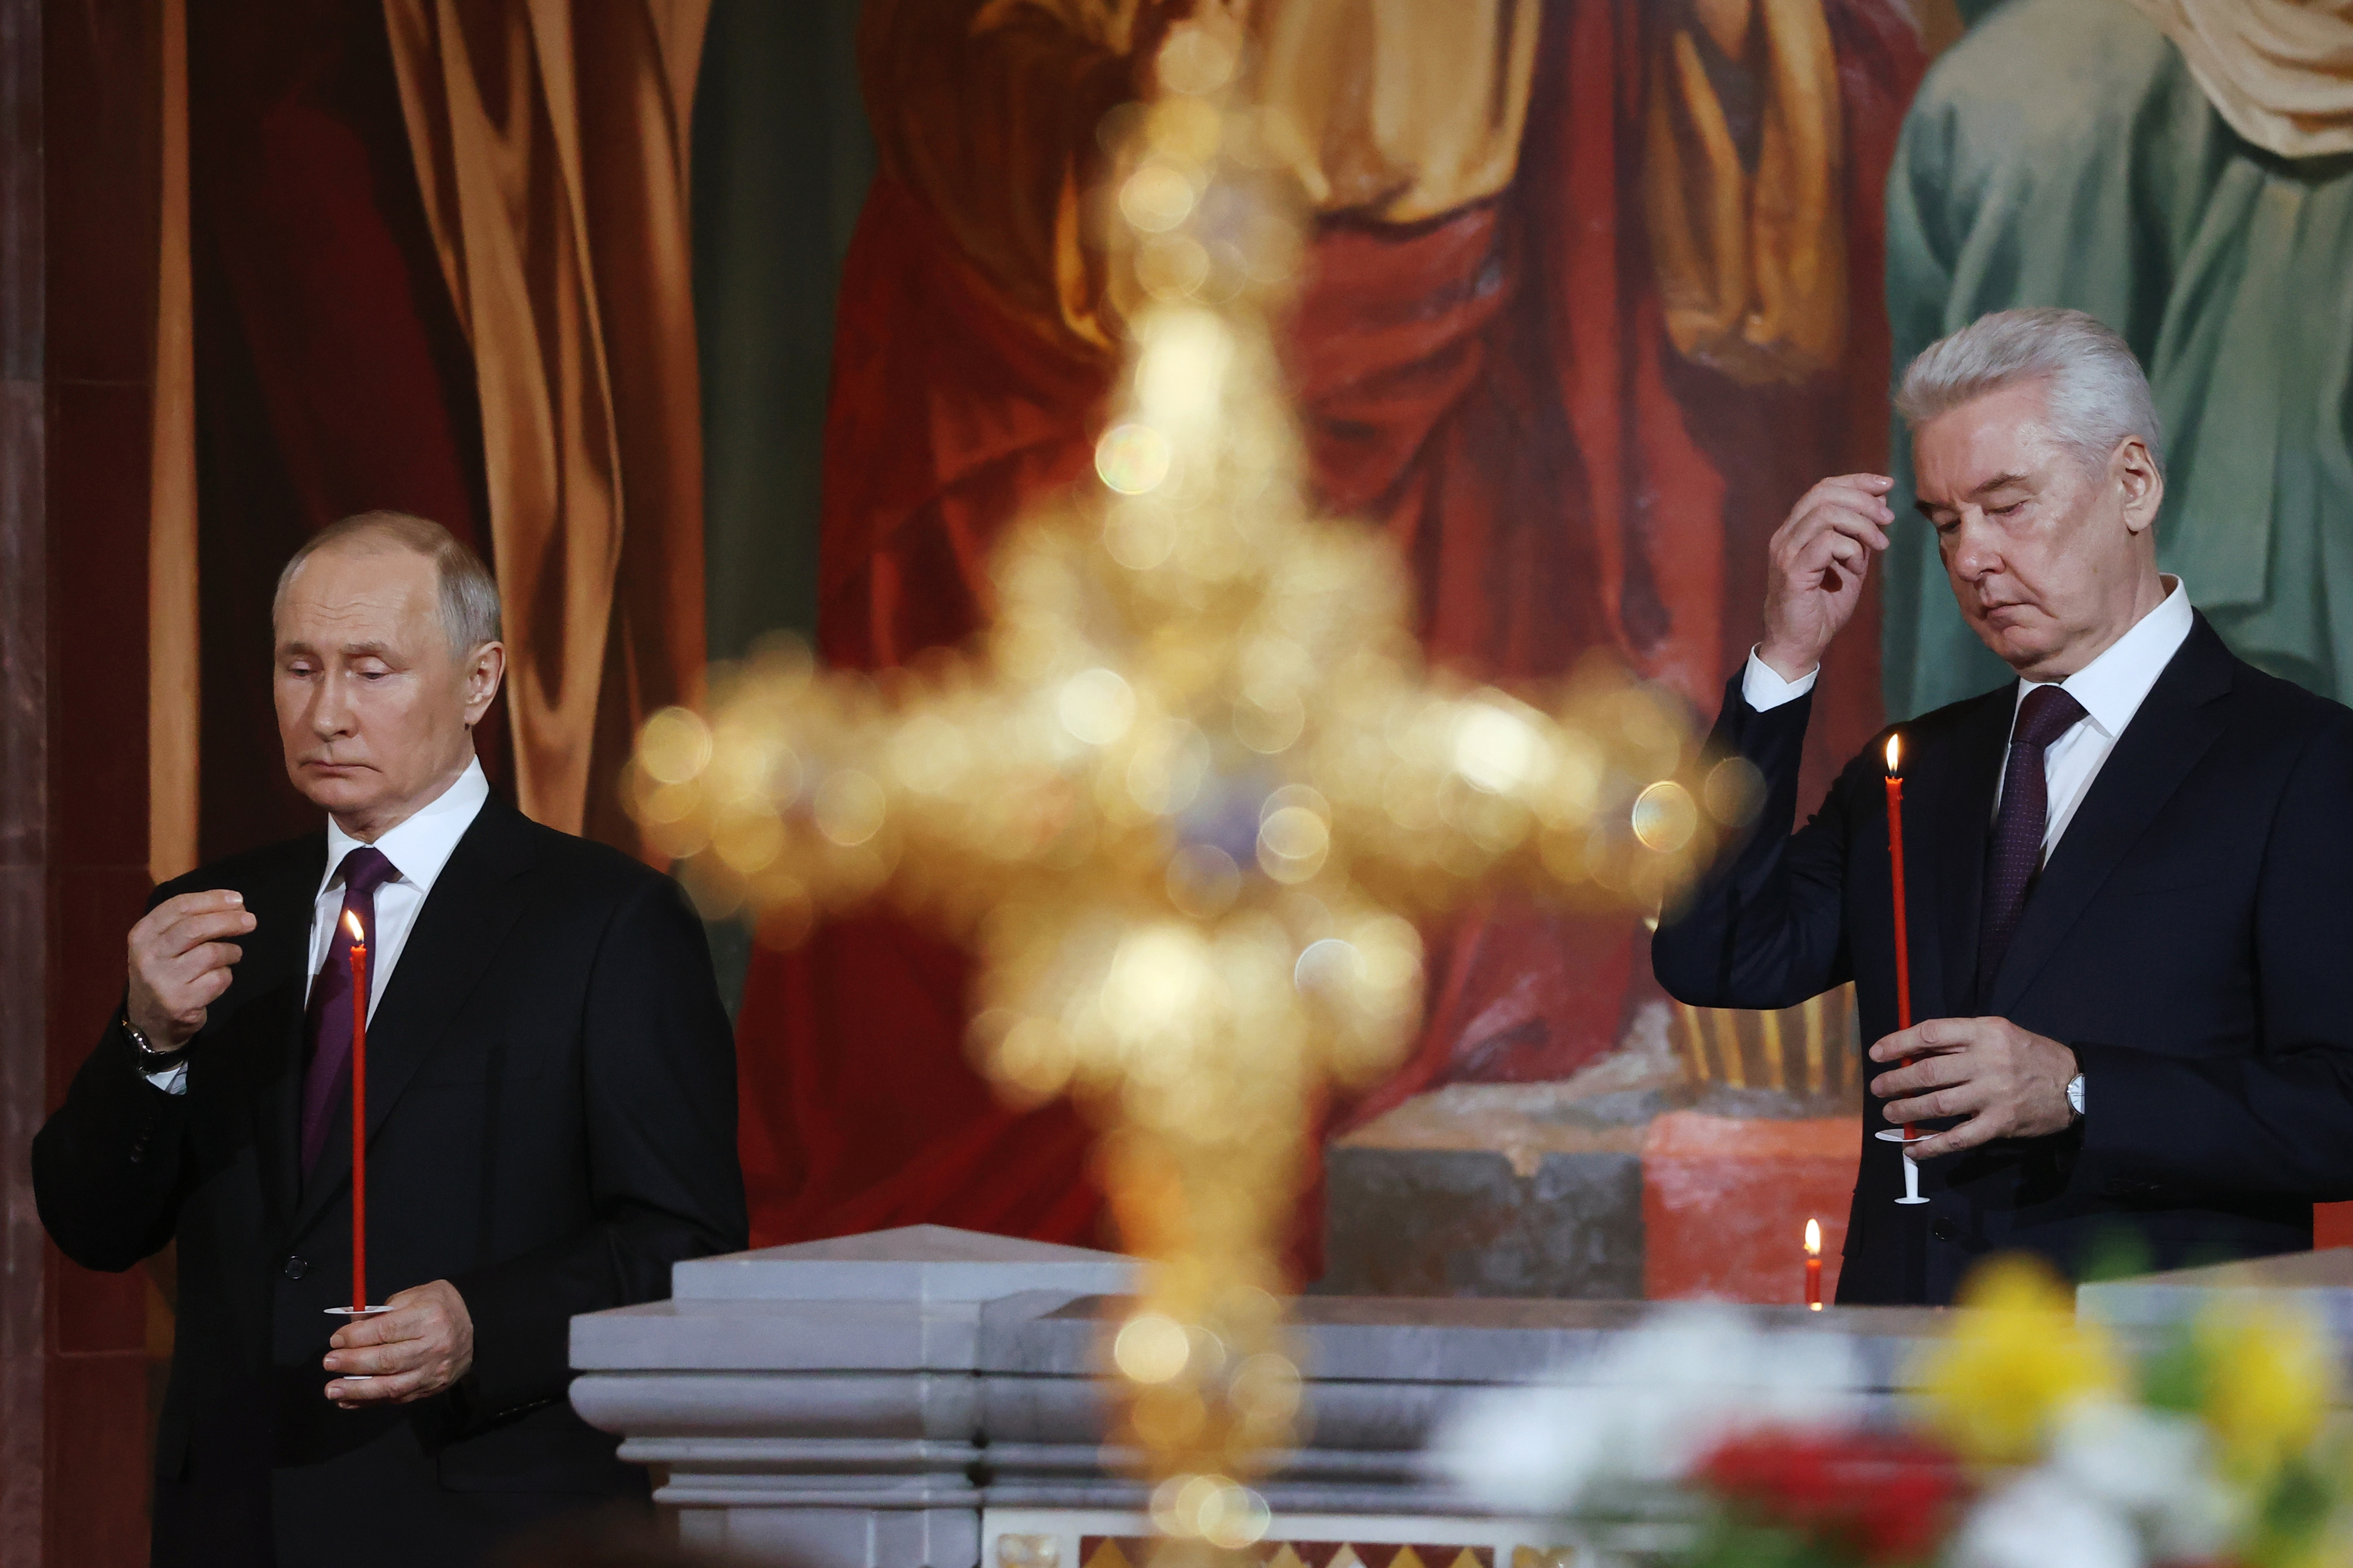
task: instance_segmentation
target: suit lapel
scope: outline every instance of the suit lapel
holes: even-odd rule
[[[2008,1016],[2076,920],[2222,731],[2222,715],[2209,705],[2231,689],[2232,658],[2201,615],[2189,637],[2158,679],[2109,754],[2031,893],[1986,1005],[1988,1016]]]
[[[256,938],[248,944],[262,1009],[256,1045],[255,1146],[272,1215],[282,1218],[294,1211],[301,1187],[300,1163],[300,1103],[304,1066],[304,1011],[311,928],[317,892],[326,867],[324,830],[304,840],[281,870],[248,892],[249,907],[257,921]]]
[[[494,796],[487,801],[438,878],[405,944],[367,1030],[368,1079],[367,1131],[372,1143],[422,1063],[441,1045],[448,1027],[476,987],[523,909],[524,895],[518,879],[532,862],[526,818]],[[330,1137],[303,1191],[295,1228],[307,1227],[349,1181],[352,1157],[348,1133]]]
[[[1939,968],[1931,984],[1915,971],[1915,1020],[1966,1014],[1974,980],[1986,853],[1995,798],[2015,700],[2015,687],[2010,685],[1983,696],[1924,763],[1924,825],[1931,828],[1933,885],[1910,900],[1915,912],[1926,910],[1934,925],[1934,942],[1925,944]]]

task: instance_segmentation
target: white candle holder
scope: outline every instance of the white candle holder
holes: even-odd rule
[[[1909,1145],[1924,1142],[1930,1134],[1911,1133],[1900,1129],[1886,1129],[1873,1134],[1879,1140],[1905,1146],[1903,1157],[1905,1188],[1905,1194],[1894,1201],[1900,1205],[1915,1205],[1929,1202],[1920,1194],[1918,1167],[1909,1152]]]

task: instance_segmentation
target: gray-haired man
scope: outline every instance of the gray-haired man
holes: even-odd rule
[[[744,1245],[731,1038],[699,924],[670,879],[615,851],[537,826],[491,795],[471,744],[505,667],[497,589],[479,559],[433,522],[376,512],[324,530],[288,563],[276,597],[274,696],[288,773],[330,819],[322,831],[210,865],[162,889],[130,935],[127,984],[119,1010],[34,1146],[39,1213],[62,1251],[87,1267],[119,1270],[177,1239],[180,1321],[155,1456],[153,1557],[158,1563],[471,1563],[503,1532],[548,1514],[645,1492],[645,1480],[565,1404],[571,1315],[666,1296],[673,1260]],[[353,996],[361,973],[367,985],[367,1299],[390,1311],[338,1328],[329,1310],[351,1304]]]
[[[2070,1273],[2122,1259],[2158,1266],[2309,1247],[2312,1203],[2353,1192],[2353,713],[2239,661],[2157,564],[2156,528],[2165,491],[2159,433],[2142,371],[2117,335],[2081,312],[2034,309],[1992,314],[1928,348],[1909,366],[1896,402],[1914,434],[1917,491],[1963,616],[2019,679],[1900,725],[1914,1026],[1898,1031],[1883,736],[1847,768],[1814,816],[1794,833],[1799,755],[1814,673],[1895,523],[1883,476],[1832,478],[1810,490],[1772,541],[1763,638],[1727,693],[1715,740],[1757,764],[1767,784],[1760,819],[1745,845],[1657,934],[1653,967],[1671,994],[1697,1005],[1779,1008],[1852,978],[1856,984],[1881,1116],[1868,1119],[1839,1293],[1841,1301],[1947,1301],[1971,1259],[1997,1248],[2037,1251]],[[1905,1206],[1900,1151],[1873,1133],[1915,1121],[1925,1204]]]

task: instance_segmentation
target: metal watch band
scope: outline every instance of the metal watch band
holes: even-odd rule
[[[177,1065],[183,1058],[185,1048],[169,1052],[155,1051],[146,1035],[130,1019],[127,1011],[119,1019],[120,1026],[131,1041],[139,1058],[140,1071],[150,1073],[167,1069]]]

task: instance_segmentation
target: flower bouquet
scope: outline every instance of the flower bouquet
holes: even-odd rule
[[[1874,1395],[1848,1339],[1817,1331],[1776,1332],[1730,1306],[1667,1306],[1596,1356],[1536,1386],[1484,1394],[1461,1408],[1437,1447],[1440,1468],[1492,1510],[1601,1528],[1640,1521],[1672,1526],[1651,1560],[1694,1568],[2316,1568],[2353,1565],[2353,1445],[2328,1420],[2338,1380],[2331,1342],[2318,1326],[2272,1301],[2250,1296],[2132,1355],[2100,1324],[2076,1320],[2067,1287],[2037,1262],[1999,1259],[1974,1278],[1947,1331],[1918,1355],[1898,1396]]]

